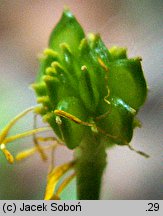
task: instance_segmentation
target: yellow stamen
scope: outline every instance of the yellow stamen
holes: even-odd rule
[[[33,141],[36,148],[40,154],[41,157],[43,161],[46,161],[47,159],[47,157],[43,150],[43,149],[40,145],[36,137],[36,134],[33,134]],[[37,116],[35,113],[34,117],[34,121],[33,128],[36,129],[36,123],[37,125],[36,119],[37,121]]]
[[[58,182],[63,175],[68,171],[74,167],[75,162],[73,161],[70,162],[65,164],[64,164],[53,169],[48,175],[47,179],[47,183],[45,195],[44,199],[46,200],[50,200],[53,196],[54,191]]]
[[[32,147],[34,148],[28,149],[26,150],[21,152],[16,155],[16,160],[19,161],[24,159],[28,157],[33,155],[33,154],[37,152],[37,151],[36,147]]]
[[[1,144],[7,135],[12,126],[21,118],[27,114],[29,112],[34,110],[35,108],[36,107],[31,107],[25,110],[21,113],[12,119],[1,132],[0,135],[0,142]]]
[[[81,124],[87,126],[91,126],[89,127],[95,126],[93,124],[86,122],[85,122],[74,116],[62,110],[55,110],[54,112],[55,114],[66,118],[73,121],[74,122],[78,124]]]
[[[55,196],[59,198],[61,196],[59,196],[70,182],[71,182],[76,175],[74,172],[73,174],[72,174],[62,182],[60,186],[58,188],[55,194]]]
[[[41,142],[44,142],[53,141],[57,143],[59,145],[65,146],[65,145],[62,141],[55,137],[37,137],[37,140]]]
[[[35,152],[36,154],[38,150],[37,147],[33,147],[33,148],[28,149],[17,154],[16,159],[18,161],[22,160],[35,154]],[[57,147],[59,145],[57,143],[53,143],[53,144],[46,146],[42,147],[43,150],[49,150],[49,149]]]
[[[100,132],[108,137],[113,138],[111,139],[116,139],[119,137],[109,134],[100,128],[95,125],[97,124],[87,123],[89,122],[84,122],[78,118],[64,111],[60,110],[55,110],[54,112],[55,114],[63,117],[73,121],[74,122],[78,124],[79,124],[91,127],[93,128],[93,131],[97,131],[96,130]]]
[[[12,154],[7,150],[4,144],[2,144],[1,143],[0,148],[4,154],[8,162],[12,164],[14,163],[14,158]]]
[[[4,141],[3,143],[6,144],[15,140],[25,137],[30,136],[30,135],[45,131],[51,130],[50,127],[42,127],[44,128],[39,128],[27,131],[23,133],[11,136],[12,137],[7,137]]]

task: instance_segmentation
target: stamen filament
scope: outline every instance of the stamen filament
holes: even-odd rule
[[[91,127],[95,125],[87,122],[85,122],[74,116],[69,113],[66,112],[62,110],[55,110],[54,112],[55,114],[66,118],[73,121],[74,122],[78,124],[81,124],[86,126],[90,126]]]
[[[57,198],[58,196],[59,198],[59,196],[66,187],[73,179],[76,175],[75,171],[74,173],[69,176],[69,177],[64,180],[58,188],[55,194]]]
[[[34,110],[35,107],[31,107],[27,109],[22,112],[12,119],[1,132],[0,135],[0,142],[1,144],[7,135],[9,131],[16,122],[21,118],[31,111]]]
[[[46,200],[50,200],[52,197],[57,184],[61,177],[67,172],[74,167],[75,163],[75,161],[71,161],[71,162],[64,164],[60,166],[54,168],[48,175],[47,179],[47,183],[45,195],[44,199]]]
[[[39,128],[27,131],[23,133],[11,136],[6,138],[3,143],[6,144],[15,140],[25,137],[35,134],[41,132],[51,130],[51,128],[49,127],[42,127],[44,128]]]
[[[36,135],[34,132],[33,137],[33,141],[36,148],[40,154],[41,157],[43,161],[46,161],[47,159],[47,157],[43,150],[36,137]],[[34,113],[34,121],[33,128],[36,129],[36,125],[37,121],[36,123],[37,117],[36,113],[35,115]]]
[[[38,151],[37,147],[33,147],[33,148],[28,149],[17,154],[16,159],[18,161],[22,160],[35,154],[36,152],[37,154],[37,149]],[[56,143],[55,143],[51,144],[52,145],[42,147],[43,150],[49,150],[49,149],[57,147],[58,144]]]
[[[137,153],[142,156],[146,157],[144,158],[148,158],[151,157],[147,154],[141,151],[135,149],[130,145],[128,145],[129,149]]]
[[[100,128],[95,125],[97,124],[93,124],[86,122],[85,122],[74,116],[62,110],[55,110],[54,112],[55,114],[63,117],[73,121],[78,124],[80,124],[91,127],[98,130],[100,132],[108,137],[112,138],[113,139],[117,139],[117,136],[116,136],[109,134]]]

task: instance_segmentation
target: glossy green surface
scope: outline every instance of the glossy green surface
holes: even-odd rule
[[[60,126],[64,140],[65,143],[67,144],[68,148],[72,149],[78,146],[80,143],[83,137],[83,134],[85,127],[78,124],[74,122],[64,118],[62,118],[62,123]],[[87,116],[84,108],[80,103],[80,102],[77,98],[73,97],[68,97],[60,101],[57,107],[58,110],[62,110],[72,114],[73,115],[84,121],[84,119],[85,121]]]
[[[44,120],[50,124],[56,134],[64,141],[68,148],[72,149],[80,145],[80,143],[86,131],[94,132],[96,136],[106,136],[108,146],[112,143],[122,145],[126,145],[131,141],[135,125],[134,119],[139,109],[144,102],[147,94],[147,88],[142,69],[140,58],[129,59],[125,48],[114,47],[109,50],[102,41],[99,35],[90,34],[86,37],[79,23],[69,10],[65,10],[60,20],[52,32],[50,37],[48,50],[45,51],[40,63],[40,68],[37,77],[36,82],[33,86],[36,92],[38,99],[37,101],[43,105],[37,112],[41,114]],[[92,122],[97,126],[97,130],[75,123],[70,119],[60,117],[62,124],[58,125],[54,112],[57,108],[73,115],[86,122]]]

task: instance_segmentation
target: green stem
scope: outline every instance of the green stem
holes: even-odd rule
[[[93,132],[87,131],[90,132],[86,134],[83,139],[81,143],[79,148],[76,151],[76,165],[77,185],[77,193],[78,199],[83,200],[98,200],[100,196],[100,194],[101,182],[104,169],[106,165],[106,158],[105,147],[104,143],[100,143],[100,137],[96,136]]]

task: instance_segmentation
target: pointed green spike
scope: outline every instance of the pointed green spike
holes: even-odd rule
[[[81,41],[79,49],[80,54],[79,59],[79,63],[81,64],[81,68],[84,64],[89,72],[89,73],[92,85],[93,86],[97,86],[95,87],[99,90],[98,91],[99,96],[97,94],[97,97],[103,97],[107,94],[106,82],[105,81],[106,72],[101,66],[98,61],[99,59],[97,58],[102,56],[101,55],[97,56],[98,55],[94,49],[90,47],[94,46],[92,45],[91,45],[89,40],[87,39],[89,38],[85,38]]]
[[[81,67],[82,72],[81,73],[79,85],[79,90],[80,96],[85,106],[90,112],[91,114],[94,110],[95,111],[99,101],[99,94],[97,88],[97,87],[94,82],[91,82],[90,74],[86,66],[85,65]]]
[[[63,43],[60,46],[62,50],[62,55],[63,57],[62,62],[64,66],[67,70],[69,74],[72,78],[73,79],[76,81],[77,81],[77,73],[75,65],[76,61],[76,59],[74,55],[72,53],[69,46],[67,44]],[[73,84],[75,85],[74,82]]]
[[[60,53],[61,53],[61,49],[60,44],[63,43],[67,43],[70,48],[72,52],[72,53],[76,54],[81,40],[85,36],[82,28],[72,13],[67,9],[64,11],[60,20],[52,32],[50,38],[49,43],[49,47]]]

